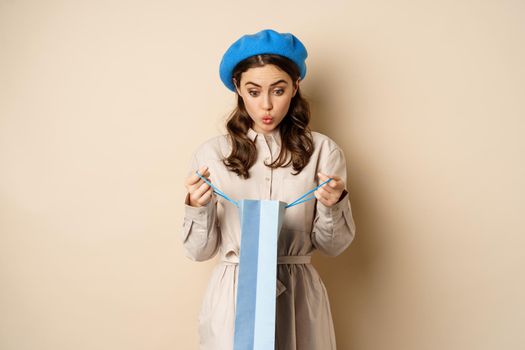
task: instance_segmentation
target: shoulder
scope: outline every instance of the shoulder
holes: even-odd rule
[[[331,138],[319,132],[311,132],[314,140],[314,151],[312,155],[313,160],[317,167],[316,170],[326,174],[335,174],[342,177],[346,182],[346,158],[343,149]]]
[[[228,140],[228,134],[222,134],[211,137],[200,143],[197,147],[194,152],[194,156],[200,159],[219,158],[224,157],[230,146]]]
[[[335,151],[343,152],[342,150],[336,142],[326,135],[315,131],[311,131],[312,136],[314,145],[314,149],[321,154],[329,154]]]

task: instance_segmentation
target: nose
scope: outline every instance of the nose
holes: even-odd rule
[[[268,110],[272,109],[273,103],[272,105],[272,101],[271,94],[269,93],[265,94],[262,100],[262,108],[266,110]]]

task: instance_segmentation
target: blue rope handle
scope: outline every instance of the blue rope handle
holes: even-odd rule
[[[305,202],[314,198],[315,198],[315,195],[307,196],[314,192],[319,188],[332,180],[334,178],[330,178],[316,187],[306,193],[291,203],[287,204],[284,208],[288,208]],[[232,203],[239,208],[239,203],[229,197],[211,183],[197,171],[195,173],[204,181],[213,188],[215,193],[220,196],[224,198]]]
[[[303,198],[305,197],[311,193],[315,191],[322,186],[327,183],[331,181],[334,178],[329,178],[329,179],[325,181],[313,189],[309,191],[291,203],[285,206],[285,208],[287,208],[295,205],[300,204],[309,200],[315,198],[315,195],[309,196],[311,197]]]
[[[239,206],[238,202],[230,198],[220,190],[212,184],[204,177],[197,171],[196,170],[196,174],[204,181],[213,188],[215,193],[219,195],[232,203],[236,206],[239,207]]]

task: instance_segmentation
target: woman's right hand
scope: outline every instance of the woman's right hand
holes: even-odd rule
[[[185,184],[189,194],[189,205],[195,207],[199,207],[204,206],[209,203],[212,197],[213,192],[213,188],[201,179],[197,174],[194,173],[186,179]],[[200,175],[205,177],[207,181],[212,182],[209,179],[210,173],[207,166],[204,166],[198,169]]]

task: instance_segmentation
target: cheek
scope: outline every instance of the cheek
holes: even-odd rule
[[[286,112],[289,108],[291,101],[292,100],[284,100],[280,103],[279,104],[279,108],[281,111]]]
[[[253,120],[254,116],[255,114],[256,116],[257,109],[253,101],[245,101],[244,104],[246,109],[248,113]]]
[[[253,110],[253,101],[249,101],[251,100],[245,98],[244,100],[243,98],[243,102],[245,107],[247,111],[249,111]]]
[[[257,110],[257,109],[254,103],[253,102],[249,102],[245,104],[246,108],[247,111],[251,113],[249,114],[253,114],[253,112]]]

